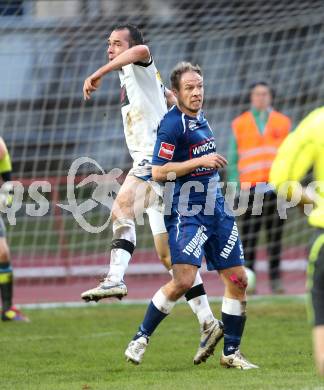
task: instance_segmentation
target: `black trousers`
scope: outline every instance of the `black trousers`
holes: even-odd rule
[[[241,223],[241,236],[245,257],[245,266],[253,270],[254,270],[256,251],[256,247],[261,227],[264,226],[266,235],[268,256],[269,260],[269,276],[272,280],[280,278],[281,239],[282,237],[284,220],[280,218],[277,209],[277,195],[273,192],[268,192],[264,194],[264,197],[262,211],[260,215],[253,215],[252,211],[255,194],[254,190],[252,187],[248,201],[248,207],[245,213],[240,217]]]
[[[307,283],[308,292],[310,296],[308,312],[309,313],[310,321],[316,326],[320,326],[324,325],[324,229],[320,228],[315,230],[314,237],[310,251],[309,258],[307,273],[308,278]]]

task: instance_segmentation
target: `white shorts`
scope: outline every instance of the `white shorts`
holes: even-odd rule
[[[152,165],[149,159],[149,157],[146,158],[140,161],[134,161],[133,166],[130,170],[128,174],[129,176],[133,176],[147,182],[153,189],[158,196],[162,199],[163,197],[163,192],[164,186],[161,184],[152,180]],[[160,206],[161,202],[161,201],[157,202]]]
[[[153,236],[158,235],[163,233],[167,233],[167,232],[164,220],[164,214],[162,211],[158,211],[155,207],[151,207],[145,210],[149,218],[149,221],[151,229]]]
[[[163,193],[163,185],[162,185],[152,180],[152,165],[149,157],[143,159],[140,161],[134,161],[133,168],[129,171],[128,175],[136,177],[147,182],[152,187],[154,191],[158,196],[152,205],[145,210],[148,216],[151,229],[153,236],[167,232],[164,221]]]
[[[144,156],[143,155],[143,159],[134,161],[133,166],[130,170],[128,174],[128,175],[137,177],[145,181],[149,181],[152,180],[152,169],[151,158],[149,157],[144,158]]]

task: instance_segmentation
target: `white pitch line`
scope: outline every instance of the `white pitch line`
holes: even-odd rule
[[[25,304],[15,305],[18,307],[24,309],[39,310],[37,309],[76,308],[83,308],[87,309],[95,307],[105,308],[103,307],[109,308],[109,306],[140,305],[147,305],[152,299],[124,299],[119,302],[99,303],[91,302],[87,303],[81,302],[57,302],[41,303]],[[294,294],[292,295],[260,295],[248,296],[248,302],[269,303],[273,301],[283,301],[288,300],[305,301],[306,297],[306,294]],[[222,297],[209,297],[208,299],[210,303],[219,303],[222,301]],[[184,298],[181,298],[178,303],[184,303],[186,302]]]
[[[102,275],[106,273],[106,267],[102,265],[76,265],[68,267],[63,266],[21,267],[15,267],[15,279],[28,278],[44,278],[65,277],[69,276],[76,277],[82,277],[92,275]],[[148,275],[165,274],[166,271],[163,265],[159,263],[144,263],[142,264],[130,264],[127,270],[127,275]],[[287,260],[283,259],[281,262],[281,271],[302,271],[306,270],[307,264],[307,259],[301,259]],[[263,272],[267,272],[268,268],[268,262],[263,260],[256,262],[256,271]],[[202,273],[208,272],[204,263],[201,268]]]
[[[72,337],[69,335],[43,335],[45,336],[39,335],[30,335],[26,336],[26,335],[22,337],[15,337],[15,341],[19,341],[26,342],[31,341],[50,340],[65,339],[69,339]],[[83,335],[76,338],[80,339],[102,338],[104,337],[113,336],[124,334],[122,333],[124,332],[116,331],[110,331],[108,332],[102,332],[92,333],[85,335]],[[0,342],[8,342],[12,341],[12,337],[0,337]]]

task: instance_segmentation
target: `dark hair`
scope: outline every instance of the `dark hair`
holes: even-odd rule
[[[171,87],[177,90],[179,90],[179,86],[181,77],[184,73],[189,72],[195,72],[201,76],[203,76],[202,71],[199,65],[193,65],[189,62],[179,62],[174,68],[171,73],[170,79],[171,83]]]
[[[118,31],[126,29],[129,31],[129,37],[130,35],[129,42],[129,46],[132,47],[132,46],[144,44],[144,40],[142,32],[139,30],[137,26],[130,24],[125,23],[127,24],[122,24],[116,25],[113,29],[113,31]]]
[[[250,94],[252,93],[253,89],[257,87],[258,86],[263,86],[267,88],[268,88],[269,91],[272,97],[274,94],[274,92],[270,86],[266,81],[256,81],[251,84],[249,88]]]

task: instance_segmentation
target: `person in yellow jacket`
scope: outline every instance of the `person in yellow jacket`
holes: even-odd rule
[[[259,232],[263,223],[266,231],[267,247],[269,258],[269,276],[271,289],[275,293],[283,292],[280,274],[281,241],[284,220],[279,218],[276,208],[276,194],[268,185],[270,168],[280,145],[288,134],[291,128],[291,122],[289,118],[271,107],[272,99],[271,87],[264,81],[253,83],[250,89],[250,100],[251,108],[236,118],[232,123],[233,136],[230,141],[228,156],[228,165],[227,176],[228,182],[240,182],[241,194],[248,199],[247,208],[241,218],[241,234],[247,267],[254,271],[256,248]],[[255,216],[255,204],[261,193],[264,194],[262,213]]]
[[[272,183],[280,193],[280,187],[288,181],[293,181],[294,183],[291,188],[290,195],[295,192],[294,197],[298,196],[301,204],[306,204],[313,200],[314,207],[310,213],[308,220],[310,225],[314,231],[314,236],[309,254],[308,273],[308,280],[307,285],[309,293],[309,311],[310,319],[314,327],[313,331],[314,349],[315,359],[319,373],[324,376],[324,105],[308,114],[301,122],[293,133],[289,135],[280,148],[272,167],[270,175],[270,183]],[[309,199],[311,193],[304,190],[299,183],[302,178],[312,167],[315,182],[311,183],[311,188],[315,189],[314,195],[314,199]]]
[[[18,310],[12,303],[13,293],[13,272],[10,260],[10,253],[6,238],[6,229],[2,218],[0,214],[0,288],[2,304],[1,313],[1,317],[2,321],[22,321],[27,322],[30,320]],[[0,173],[3,183],[0,190],[0,201],[1,209],[11,204],[12,198],[13,186],[11,182],[11,176],[12,166],[10,156],[5,143],[1,136],[0,139]]]

